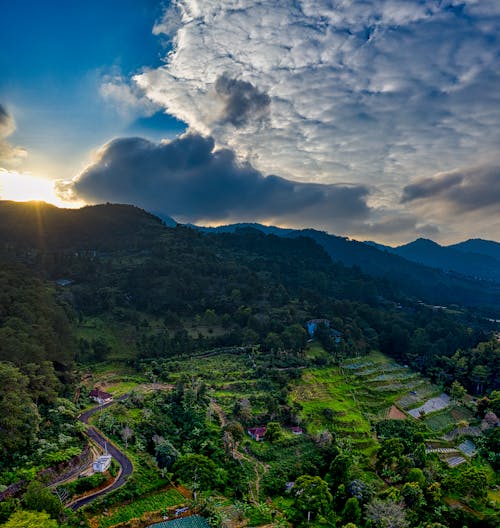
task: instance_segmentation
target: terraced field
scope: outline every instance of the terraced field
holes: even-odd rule
[[[299,403],[302,407],[302,415],[306,423],[309,432],[314,433],[328,428],[334,431],[341,437],[350,437],[357,446],[362,449],[373,447],[375,443],[371,435],[369,420],[364,416],[356,398],[355,387],[338,368],[324,368],[322,369],[308,369],[303,375],[301,381],[297,383],[291,394],[292,401]]]
[[[363,358],[346,360],[341,368],[343,373],[348,376],[355,389],[356,396],[365,416],[370,420],[384,419],[388,417],[391,407],[395,404],[400,408],[404,410],[424,402],[428,396],[439,393],[439,389],[421,376],[408,368],[400,365],[393,360],[380,353],[375,352]]]
[[[339,367],[316,369],[307,369],[291,393],[291,400],[302,405],[302,416],[308,425],[308,430],[313,433],[328,428],[334,431],[341,437],[350,437],[357,447],[369,451],[375,444],[371,430],[371,422],[387,418],[394,405],[406,409],[423,404],[429,397],[440,393],[439,389],[421,376],[380,353],[373,352],[367,356],[347,360]]]

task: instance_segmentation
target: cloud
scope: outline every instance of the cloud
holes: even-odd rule
[[[219,118],[220,124],[229,123],[238,128],[246,124],[250,121],[260,121],[266,117],[269,113],[270,99],[269,95],[260,91],[253,85],[250,82],[232,79],[226,75],[218,76],[215,86],[215,91],[217,95],[223,102],[223,109]]]
[[[500,103],[498,57],[500,50],[500,15],[497,1],[416,0],[385,0],[350,2],[342,0],[264,0],[260,1],[174,0],[162,20],[155,27],[155,34],[166,33],[172,38],[172,49],[162,66],[133,77],[149,98],[197,131],[213,137],[218,145],[228,146],[265,174],[278,173],[299,181],[373,183],[390,192],[396,208],[400,189],[416,175],[434,174],[458,166],[471,166],[490,156],[500,144]],[[241,101],[243,82],[251,94],[266,94],[270,101],[263,106],[267,119],[259,123],[258,134]],[[233,84],[226,119],[217,120],[220,101],[216,92],[221,83]]]
[[[379,221],[373,222],[367,222],[362,226],[360,226],[360,232],[364,235],[375,235],[379,237],[389,237],[389,239],[394,239],[394,237],[423,236],[427,237],[439,235],[440,231],[438,226],[430,224],[421,223],[417,216],[406,214],[400,214],[400,215],[389,217]]]
[[[15,166],[27,155],[26,151],[21,147],[10,145],[5,139],[11,135],[15,130],[15,124],[13,119],[7,111],[4,106],[0,104],[0,163],[9,166]]]
[[[451,171],[446,173],[441,173],[429,178],[422,179],[404,187],[401,201],[405,203],[424,200],[427,205],[436,203],[437,207],[445,206],[447,210],[457,213],[463,213],[494,208],[497,214],[500,202],[500,165],[492,165]]]
[[[129,119],[142,116],[150,117],[159,110],[159,106],[145,96],[135,83],[131,83],[126,78],[116,72],[115,74],[104,75],[99,89],[101,97],[112,104],[121,115]]]
[[[151,211],[171,215],[180,221],[188,222],[265,221],[293,225],[314,225],[334,226],[343,231],[348,225],[365,220],[370,211],[365,201],[370,192],[366,186],[331,185],[295,182],[276,176],[265,176],[247,163],[240,163],[229,149],[215,149],[214,139],[196,134],[188,134],[169,142],[154,143],[142,138],[126,138],[113,140],[102,148],[96,161],[71,182],[58,182],[57,188],[59,195],[67,199],[82,199],[88,202],[117,201],[135,203]]]

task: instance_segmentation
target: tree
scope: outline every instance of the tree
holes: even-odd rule
[[[377,454],[377,468],[386,470],[390,469],[398,465],[403,454],[405,449],[402,441],[396,438],[392,438],[384,441],[383,442],[380,449]]]
[[[347,501],[341,515],[343,523],[348,523],[359,524],[361,520],[362,513],[357,497],[350,497]]]
[[[179,458],[173,467],[176,478],[182,482],[190,486],[196,491],[209,489],[213,486],[217,485],[220,481],[218,468],[214,462],[204,455],[198,454],[187,454]]]
[[[329,471],[326,477],[329,484],[330,484],[332,491],[334,491],[342,484],[347,484],[349,474],[349,470],[351,466],[351,458],[348,454],[344,453],[339,453],[333,460],[330,465]]]
[[[28,388],[29,380],[27,376],[21,373],[19,369],[10,363],[0,362],[0,452],[3,457],[8,457],[19,450],[29,446],[35,439],[41,419],[36,406],[33,402]]]
[[[383,501],[379,499],[374,499],[368,506],[366,512],[367,517],[375,528],[405,528],[409,526],[403,506],[398,502],[391,500]]]
[[[465,389],[459,382],[455,380],[452,384],[450,390],[450,397],[453,401],[457,402],[462,401],[462,400],[466,394],[466,390]]]
[[[472,497],[477,498],[484,498],[487,496],[488,478],[486,471],[482,468],[478,468],[474,466],[469,466],[452,479],[451,486],[453,487],[461,493],[465,494],[468,500]]]
[[[6,523],[2,525],[2,528],[58,528],[58,523],[54,520],[45,512],[27,511],[18,511],[13,514]]]
[[[281,336],[284,344],[287,348],[295,352],[299,352],[303,351],[307,343],[307,332],[300,324],[296,323],[296,324],[290,326],[285,329]]]
[[[421,506],[424,502],[424,498],[422,489],[417,482],[406,482],[401,490],[401,495],[404,500],[407,507],[412,508],[417,508]]]
[[[122,438],[122,439],[125,443],[125,449],[129,448],[128,447],[128,442],[134,435],[134,431],[132,430],[128,424],[121,430],[120,434]]]
[[[62,507],[58,498],[47,488],[39,481],[33,480],[29,485],[23,497],[23,501],[26,509],[41,512],[47,512],[52,518],[57,518],[61,512]]]
[[[175,463],[179,457],[179,453],[171,443],[171,442],[165,439],[161,439],[156,445],[155,450],[155,457],[158,467],[163,470],[169,470]]]
[[[407,482],[412,482],[416,483],[421,487],[425,486],[426,479],[424,474],[422,470],[418,468],[412,468],[408,473],[405,480]]]
[[[318,514],[324,514],[329,510],[332,500],[332,496],[328,488],[328,484],[318,476],[303,475],[296,480],[293,489],[293,494],[295,498],[294,503],[295,510],[307,515],[309,521],[312,514],[315,518]]]
[[[427,501],[430,505],[435,505],[439,503],[441,499],[442,495],[441,484],[438,482],[434,482],[425,489],[425,497]]]
[[[271,442],[275,442],[280,439],[281,439],[282,435],[282,429],[279,423],[277,422],[270,422],[267,424],[266,435],[266,439],[270,441]]]

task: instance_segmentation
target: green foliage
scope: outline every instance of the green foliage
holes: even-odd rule
[[[455,401],[461,401],[464,397],[466,394],[466,390],[458,381],[454,381],[451,386],[450,391],[450,398]]]
[[[46,513],[33,511],[20,511],[13,514],[6,523],[2,524],[2,528],[58,528],[59,524]]]
[[[7,460],[12,453],[30,447],[36,438],[41,418],[37,408],[31,398],[29,390],[29,378],[11,363],[0,362],[0,452],[3,460]]]
[[[425,484],[426,480],[425,476],[423,472],[420,468],[412,468],[408,473],[406,476],[405,481],[408,483],[415,483],[422,488]]]
[[[172,467],[179,457],[179,453],[171,443],[168,440],[162,439],[156,444],[155,451],[155,458],[159,467],[167,470]]]
[[[332,496],[328,488],[328,484],[318,476],[303,475],[296,480],[293,490],[294,502],[294,506],[296,510],[302,513],[303,517],[307,517],[309,513],[314,517],[326,514],[330,509],[332,500]]]
[[[266,440],[273,442],[279,441],[282,438],[283,434],[282,428],[278,422],[268,422],[267,426],[266,435]]]
[[[29,484],[29,485],[23,497],[23,503],[26,509],[41,512],[45,512],[55,518],[57,518],[61,512],[62,507],[58,498],[53,494],[51,490],[47,488],[41,483],[35,480]]]
[[[390,499],[383,501],[375,498],[368,506],[366,512],[367,519],[371,521],[373,527],[378,528],[405,528],[409,525],[404,508],[400,503]]]
[[[196,490],[204,490],[209,489],[221,483],[221,476],[215,463],[204,455],[196,454],[187,454],[178,459],[173,468],[176,478],[180,481]]]
[[[343,510],[341,514],[342,521],[345,523],[352,523],[356,525],[360,523],[362,516],[362,512],[359,503],[358,499],[355,497],[350,497],[347,501]]]
[[[453,493],[459,493],[469,498],[473,497],[477,499],[485,499],[487,495],[488,483],[488,475],[485,469],[474,466],[467,466],[466,468],[458,470],[455,474],[450,476],[446,484],[448,489]]]
[[[88,477],[83,477],[64,485],[71,495],[79,495],[87,491],[97,488],[106,482],[108,478],[104,473],[96,473]]]
[[[407,507],[412,508],[418,508],[422,506],[425,502],[423,492],[421,488],[417,482],[408,482],[403,485],[401,492],[401,496],[404,500]]]

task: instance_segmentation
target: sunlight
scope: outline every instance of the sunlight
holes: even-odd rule
[[[55,194],[53,181],[42,177],[38,177],[31,174],[0,170],[0,199],[4,200],[23,201],[33,201],[31,200],[43,201],[61,207],[71,208],[84,206],[84,202],[69,202],[63,200]]]

